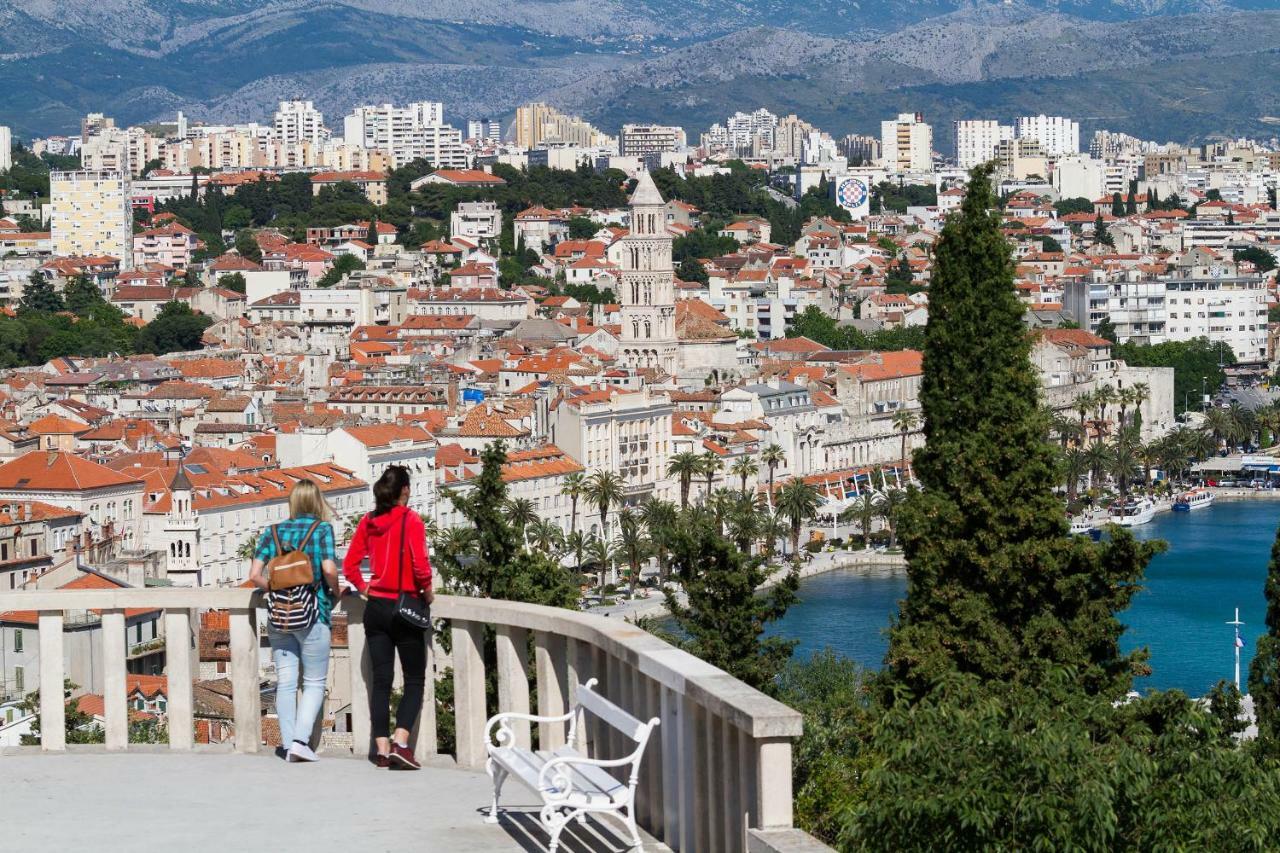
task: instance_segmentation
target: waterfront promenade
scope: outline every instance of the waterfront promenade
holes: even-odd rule
[[[814,554],[800,566],[799,577],[803,579],[842,569],[864,568],[868,570],[905,571],[905,560],[901,553],[891,553],[873,549],[856,551],[839,550]],[[665,599],[660,590],[649,590],[646,597],[621,601],[611,605],[600,605],[588,608],[588,612],[616,618],[633,619],[645,617],[660,618],[667,615]],[[789,569],[789,563],[784,563],[776,568],[760,589],[767,589],[783,577]]]

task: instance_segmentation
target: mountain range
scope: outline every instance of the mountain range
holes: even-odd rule
[[[834,133],[876,132],[880,120],[901,111],[924,112],[941,150],[950,147],[949,121],[966,117],[1008,118],[1032,112],[1073,115],[1085,125],[1180,141],[1245,134],[1271,136],[1280,117],[1280,95],[1270,83],[1280,69],[1280,13],[1274,0],[1070,0],[811,0],[805,4],[776,0],[348,0],[0,0],[0,120],[21,136],[73,131],[84,112],[103,111],[125,124],[168,118],[177,110],[207,121],[267,120],[279,98],[310,97],[336,125],[336,118],[358,103],[430,99],[444,101],[448,120],[507,115],[521,102],[540,99],[582,114],[610,132],[627,120],[682,123],[692,136],[733,111],[765,106],[778,113],[794,112]]]

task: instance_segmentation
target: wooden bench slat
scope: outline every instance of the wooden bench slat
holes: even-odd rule
[[[581,706],[631,739],[638,742],[643,733],[646,723],[639,720],[594,690],[580,685],[577,697],[578,702]]]

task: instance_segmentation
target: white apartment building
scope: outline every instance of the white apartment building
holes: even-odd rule
[[[1226,342],[1240,361],[1257,361],[1266,358],[1267,334],[1267,292],[1265,281],[1259,277],[1221,277],[1177,276],[1167,280],[1143,279],[1136,272],[1123,279],[1069,282],[1064,293],[1064,307],[1087,331],[1096,332],[1100,323],[1107,318],[1114,324],[1118,341],[1150,344],[1206,338],[1212,342]]]
[[[1055,116],[1037,115],[1017,118],[1015,127],[1017,139],[1038,139],[1047,157],[1055,157],[1080,153],[1080,133],[1078,123],[1068,118]]]
[[[572,502],[564,493],[565,478],[571,474],[590,474],[579,463],[555,445],[548,444],[539,447],[508,450],[506,463],[502,467],[502,477],[507,486],[509,500],[530,500],[540,518],[556,525],[567,535],[574,523]],[[437,475],[442,497],[436,504],[438,508],[434,517],[441,529],[469,526],[468,522],[448,498],[449,494],[463,495],[474,489],[474,478],[482,471],[479,457],[457,445],[442,448],[443,462],[438,466]],[[580,498],[577,507],[577,530],[598,529],[598,516],[587,501]]]
[[[463,144],[462,132],[444,123],[442,103],[423,101],[400,107],[389,104],[360,106],[344,119],[344,138],[347,144],[382,150],[390,155],[395,166],[402,166],[416,159],[425,159],[438,168],[465,168],[469,165],[467,151]]]
[[[489,118],[468,120],[466,130],[466,139],[486,142],[499,142],[502,137],[502,127],[500,121]]]
[[[1003,125],[994,120],[962,120],[954,122],[954,128],[957,164],[959,168],[967,170],[992,159],[997,145],[1004,141],[1013,139],[1015,129],[1010,125]]]
[[[127,173],[115,172],[77,171],[73,172],[51,172],[50,177],[50,222],[53,253],[60,256],[109,256],[119,259],[123,270],[132,267],[133,244],[131,199]]]
[[[1102,196],[1106,183],[1105,167],[1102,161],[1086,155],[1065,155],[1057,161],[1052,174],[1052,184],[1062,198],[1084,198],[1092,201]]]
[[[360,426],[347,426],[334,429],[304,427],[293,433],[282,433],[277,436],[277,461],[283,467],[292,467],[324,461],[331,461],[352,472],[356,479],[373,484],[391,464],[409,468],[411,476],[410,508],[431,518],[435,514],[434,461],[437,443],[434,437],[421,427],[389,423],[377,423]]]
[[[12,137],[10,127],[0,125],[0,172],[9,170],[12,166]]]
[[[293,100],[280,102],[278,110],[274,114],[273,128],[276,139],[285,145],[297,145],[305,142],[314,145],[320,145],[327,140],[329,134],[324,125],[322,113],[315,108],[312,101]]]
[[[462,202],[450,215],[450,238],[462,238],[482,243],[494,241],[500,237],[502,229],[502,212],[494,202]]]
[[[920,113],[901,113],[896,119],[881,122],[881,158],[883,167],[893,172],[929,172],[932,168],[932,127],[924,122]]]
[[[612,388],[582,393],[559,400],[550,414],[550,441],[590,471],[604,470],[619,474],[622,479],[626,505],[632,505],[651,495],[670,500],[673,495],[666,466],[672,451],[672,417],[674,408],[669,396],[645,387],[635,392],[625,392]]]
[[[628,157],[644,157],[649,155],[683,150],[687,144],[685,131],[682,127],[644,124],[628,124],[621,127],[619,156]]]

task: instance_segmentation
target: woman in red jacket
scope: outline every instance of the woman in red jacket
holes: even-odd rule
[[[363,621],[372,667],[372,684],[369,696],[372,734],[377,744],[377,766],[416,770],[420,767],[407,743],[422,706],[426,673],[426,632],[397,615],[397,599],[402,592],[418,594],[429,604],[433,598],[431,569],[427,553],[424,525],[419,515],[407,506],[410,495],[410,477],[406,467],[389,466],[373,487],[375,509],[361,520],[346,553],[343,568],[345,578],[368,599]],[[396,653],[399,657],[404,677],[404,691],[396,711],[394,738],[390,738],[390,699]],[[372,567],[367,580],[360,567],[367,556]]]

